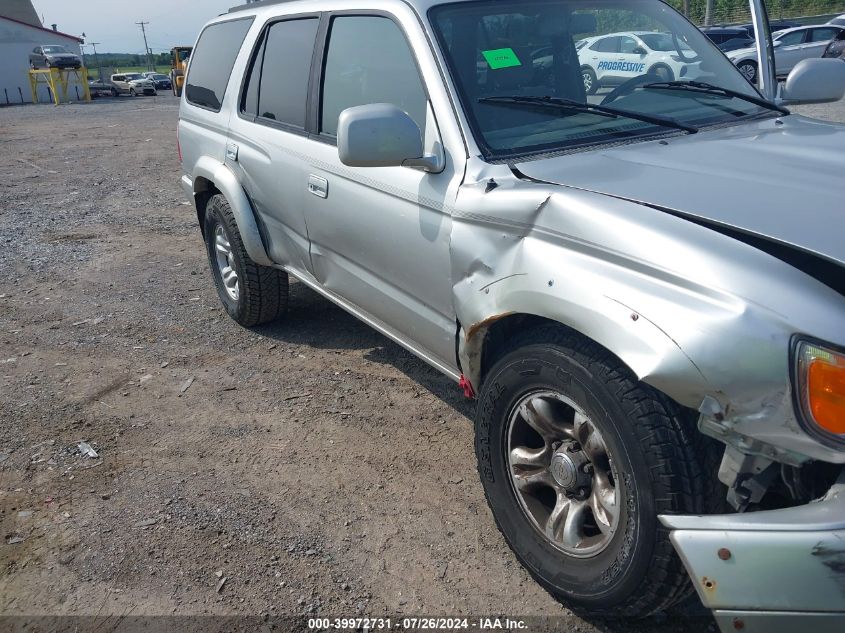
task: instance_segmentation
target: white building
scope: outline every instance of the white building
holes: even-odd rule
[[[36,46],[52,44],[64,45],[70,52],[81,55],[82,39],[48,28],[44,28],[33,7],[30,0],[0,0],[0,105],[26,103],[32,102],[28,73],[29,69],[29,55]],[[49,93],[43,85],[39,97],[42,102],[49,102]]]

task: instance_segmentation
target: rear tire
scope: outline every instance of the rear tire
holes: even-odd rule
[[[641,617],[665,609],[689,595],[692,583],[657,517],[661,514],[700,513],[706,509],[704,480],[717,474],[704,472],[691,435],[697,433],[679,406],[641,382],[616,357],[594,343],[560,326],[544,326],[519,336],[490,371],[481,391],[476,420],[476,452],[483,489],[500,530],[522,564],[554,597],[576,611],[594,616]],[[566,428],[558,442],[548,438]]]
[[[244,327],[250,327],[276,320],[284,314],[288,299],[288,275],[283,271],[255,264],[245,250],[231,207],[223,195],[217,193],[207,202],[204,224],[204,233],[209,263],[220,299],[231,318]]]
[[[583,66],[581,70],[582,79],[584,83],[584,88],[587,95],[592,95],[596,93],[600,86],[595,72],[588,66]]]

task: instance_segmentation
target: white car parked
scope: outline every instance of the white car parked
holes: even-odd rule
[[[111,75],[111,84],[122,94],[128,94],[132,96],[137,96],[142,94],[156,96],[157,92],[153,82],[145,78],[139,73],[123,73]]]
[[[821,57],[828,43],[840,33],[845,27],[832,24],[796,27],[779,31],[772,36],[774,51],[776,73],[777,77],[784,77],[794,68],[797,63],[805,59]],[[758,71],[757,53],[756,46],[727,52],[727,56],[751,83],[756,83]]]
[[[671,81],[681,78],[693,79],[700,74],[695,53],[681,40],[674,40],[671,34],[662,32],[619,32],[583,39],[576,45],[586,94],[594,94],[600,87],[619,85],[630,79],[646,74],[654,75],[656,81]]]

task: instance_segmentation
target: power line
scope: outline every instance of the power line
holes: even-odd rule
[[[140,25],[142,32],[144,40],[144,52],[147,59],[147,66],[148,70],[155,70],[155,67],[153,65],[151,57],[151,52],[148,46],[147,41],[145,29],[145,25],[149,25],[149,22],[140,21],[142,22],[136,22],[137,25]]]
[[[91,42],[87,45],[91,45],[93,48],[95,59],[98,69],[98,74],[100,82],[102,82],[102,67],[100,64],[99,59],[96,48],[97,45],[101,43],[97,42]]]

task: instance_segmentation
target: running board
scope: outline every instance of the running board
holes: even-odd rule
[[[279,267],[296,278],[307,286],[388,338],[401,346],[428,364],[456,382],[460,380],[461,376],[458,372],[436,359],[417,347],[391,328],[373,317],[358,307],[329,290],[322,287],[316,279],[292,267],[286,265]]]

